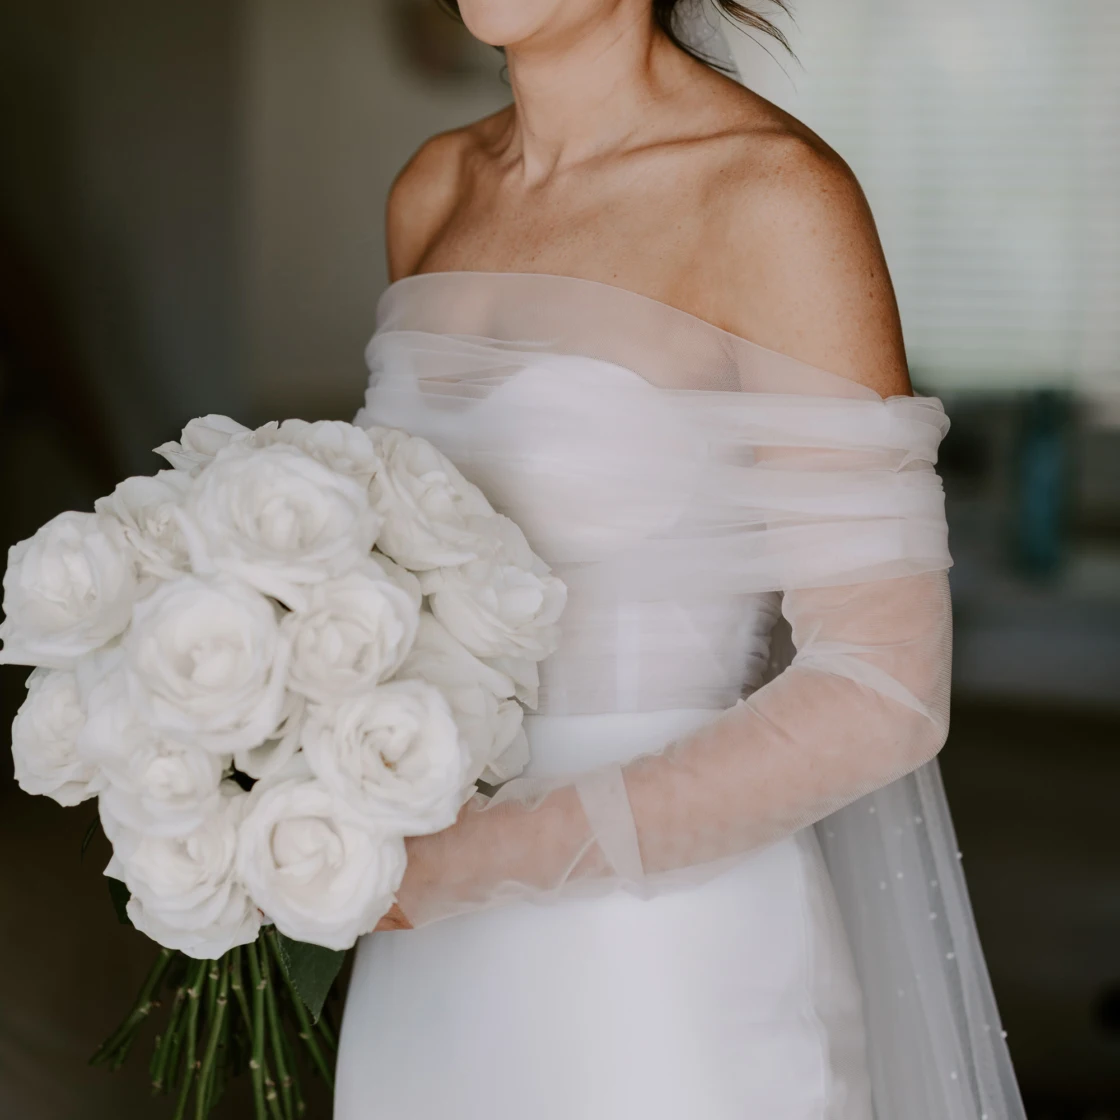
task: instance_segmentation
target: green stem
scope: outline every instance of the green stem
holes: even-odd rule
[[[240,1010],[240,1023],[236,1037],[232,1040],[231,1049],[228,1058],[231,1064],[231,1074],[237,1075],[251,1068],[251,1059],[253,1048],[253,1020],[247,996],[247,990],[243,976],[245,968],[244,963],[249,951],[247,945],[235,949],[231,981],[231,991]]]
[[[207,973],[207,1002],[205,1020],[206,1024],[212,1022],[216,1011],[216,1004],[221,972],[221,964],[219,960],[211,961]]]
[[[237,947],[233,952],[233,958],[231,976],[231,990],[240,1008],[244,1022],[245,1030],[250,1039],[250,1049],[252,1036],[252,1017],[245,992],[243,980],[243,960],[248,952],[248,947]]]
[[[269,968],[269,954],[262,955],[262,972],[265,982],[266,1007],[271,1047],[278,1078],[284,1116],[285,1120],[294,1120],[292,1096],[292,1079],[287,1067],[283,1044],[283,1031],[279,1018],[273,970]]]
[[[181,1082],[180,1056],[185,1043],[185,1021],[189,1016],[191,1002],[190,993],[192,989],[199,989],[203,981],[207,962],[203,961],[191,960],[188,971],[184,978],[184,1004],[179,1016],[180,1022],[171,1040],[169,1053],[165,1069],[166,1085],[169,1090],[178,1087]]]
[[[270,1074],[266,1063],[265,1078],[266,1100],[272,1120],[285,1120],[281,1111],[280,1100],[276,1090],[276,1085]]]
[[[281,1036],[288,1067],[291,1072],[292,1090],[294,1098],[295,1114],[297,1118],[302,1117],[306,1110],[306,1104],[303,1097],[299,1078],[298,1065],[295,1054],[288,1036],[287,1032],[283,1032]]]
[[[168,1060],[173,1049],[183,1011],[186,1005],[186,978],[176,989],[174,998],[164,1032],[157,1041],[150,1067],[150,1073],[154,1093],[161,1093],[166,1087],[164,1080],[168,1067]]]
[[[124,1040],[116,1051],[111,1059],[103,1063],[109,1071],[114,1072],[120,1069],[127,1059],[137,1036],[135,1031]]]
[[[313,1062],[333,1092],[334,1086],[333,1072],[318,1043],[307,1008],[284,971],[279,947],[276,940],[274,930],[270,929],[265,933],[264,938],[284,978],[291,996],[294,1009],[299,1025],[300,1038],[305,1042]]]
[[[333,1053],[337,1053],[338,1045],[337,1036],[328,1018],[327,1009],[324,1007],[315,1025],[322,1035],[325,1043]]]
[[[163,1073],[165,1078],[165,1089],[170,1092],[178,1086],[180,1080],[179,1060],[183,1045],[186,1013],[189,1006],[189,999],[184,998],[183,1012],[180,1014],[178,1028],[169,1041],[168,1053]]]
[[[252,1025],[252,1055],[250,1061],[250,1066],[257,1120],[267,1120],[264,1081],[264,991],[262,986],[261,965],[257,954],[260,941],[245,947],[252,987],[253,1009],[251,1021]]]
[[[90,1065],[110,1064],[116,1057],[119,1050],[123,1047],[126,1055],[136,1033],[153,1008],[153,997],[166,970],[174,955],[174,951],[162,947],[127,1017],[113,1034],[95,1053],[90,1060]]]
[[[225,1009],[223,1014],[215,1067],[210,1082],[207,1103],[208,1112],[215,1107],[223,1094],[230,1076],[230,1047],[232,1030],[235,1016],[229,1004],[229,996],[227,988]],[[226,959],[227,978],[232,982],[232,954],[227,954]]]
[[[186,1051],[182,1071],[182,1079],[179,1089],[179,1094],[173,1120],[183,1120],[192,1086],[195,1081],[198,1032],[202,987],[211,962],[207,961],[200,961],[194,971],[187,994],[188,1004],[188,1017],[186,1033]]]
[[[228,958],[223,957],[210,972],[210,985],[213,992],[206,1047],[199,1076],[199,1085],[196,1097],[195,1120],[205,1120],[212,1096],[212,1082],[215,1078],[215,1066],[219,1043],[224,1027],[229,994],[230,971]]]

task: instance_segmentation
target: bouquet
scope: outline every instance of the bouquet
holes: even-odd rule
[[[290,1120],[303,1112],[292,1027],[313,1066],[330,1081],[336,1027],[322,1009],[347,951],[391,907],[407,863],[404,839],[449,827],[480,782],[497,784],[521,772],[528,759],[522,705],[536,705],[537,663],[553,650],[566,589],[531,550],[520,530],[427,441],[394,429],[291,420],[250,430],[225,417],[209,416],[188,423],[179,441],[157,448],[173,469],[127,479],[89,512],[64,512],[11,549],[4,584],[1,661],[34,667],[11,736],[20,787],[70,806],[97,797],[99,823],[114,852],[105,872],[122,917],[162,948],[130,1014],[92,1060],[118,1068],[166,992],[170,1005],[151,1058],[153,1088],[176,1094],[176,1116],[207,1116],[232,1073],[251,1071],[257,1117]]]

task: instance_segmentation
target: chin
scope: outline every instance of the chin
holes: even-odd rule
[[[524,42],[552,29],[559,29],[593,13],[597,9],[610,7],[604,0],[459,0],[459,10],[464,23],[473,36],[488,45],[502,47]]]

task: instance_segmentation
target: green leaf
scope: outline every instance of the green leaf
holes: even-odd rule
[[[130,891],[124,883],[108,876],[106,879],[111,899],[117,914],[118,919],[122,924],[130,926],[133,924],[127,914],[126,907],[130,897]]]
[[[291,985],[317,1022],[326,999],[345,959],[345,952],[337,951],[291,939],[277,931],[277,943],[284,968]]]
[[[92,841],[98,829],[100,823],[99,817],[95,816],[84,835],[81,845],[80,852],[80,860],[83,859],[87,849]]]

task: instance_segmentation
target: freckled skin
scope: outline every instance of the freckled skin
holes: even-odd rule
[[[652,27],[648,0],[465,0],[461,10],[470,29],[487,43],[505,44],[514,104],[486,119],[429,140],[402,171],[391,194],[387,218],[391,277],[453,269],[555,272],[616,284],[675,306],[766,346],[865,383],[884,395],[910,391],[896,305],[874,224],[859,185],[841,158],[808,128],[769,102],[679,51]]]
[[[390,278],[452,270],[556,273],[614,284],[671,305],[761,345],[862,383],[884,396],[911,392],[897,307],[874,224],[861,189],[844,161],[807,127],[766,100],[680,51],[653,26],[648,0],[462,0],[462,14],[469,29],[484,42],[505,46],[513,103],[493,116],[428,140],[400,172],[386,207]],[[396,906],[377,928],[407,928],[407,920]]]

